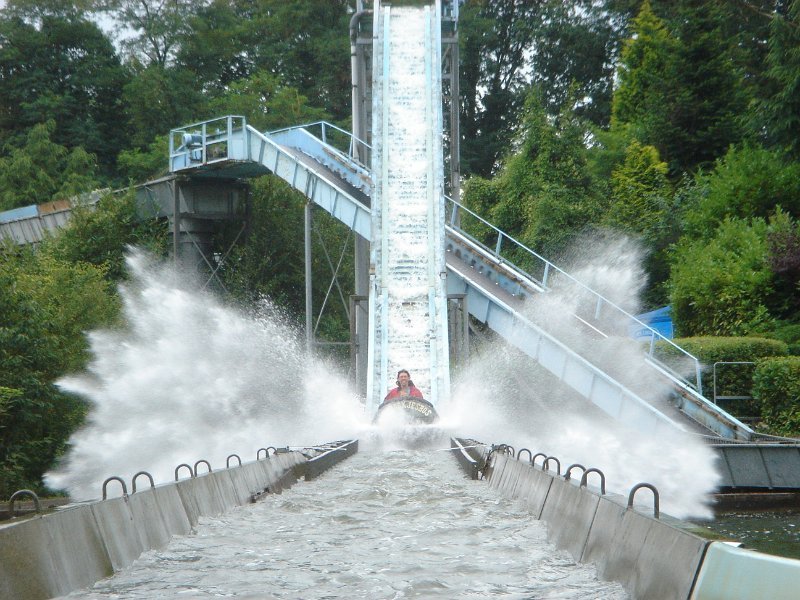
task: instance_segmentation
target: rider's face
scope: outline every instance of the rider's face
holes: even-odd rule
[[[401,388],[405,388],[408,387],[408,383],[410,379],[410,375],[404,372],[398,375],[398,380]]]

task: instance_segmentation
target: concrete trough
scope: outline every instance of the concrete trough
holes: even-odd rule
[[[595,563],[600,577],[621,582],[634,598],[687,599],[690,593],[706,547],[710,541],[671,525],[663,519],[657,519],[627,507],[627,500],[615,495],[600,497],[581,561]]]
[[[166,523],[154,488],[149,488],[130,495],[128,499],[128,505],[140,539],[142,547],[148,549],[164,547],[172,537],[173,533]]]
[[[146,548],[140,535],[129,504],[129,498],[125,496],[91,504],[90,509],[97,523],[107,553],[111,561],[112,567],[115,571],[119,570],[131,564]],[[150,522],[161,517],[157,512],[155,516],[147,516],[145,521]],[[145,528],[144,523],[140,527]]]
[[[17,523],[11,522],[0,527],[0,597],[10,599],[47,598],[64,595],[75,589],[90,585],[96,581],[112,574],[112,563],[96,521],[89,505],[83,505],[52,514],[38,515]]]
[[[539,518],[547,522],[548,538],[558,547],[568,550],[575,560],[581,560],[594,520],[600,497],[596,495],[578,487],[578,482],[574,480],[567,480],[550,476],[551,481],[547,495]],[[542,473],[545,478],[549,475]]]
[[[568,550],[577,561],[594,563],[601,578],[620,582],[633,598],[668,600],[745,600],[756,598],[783,600],[797,598],[800,587],[800,561],[747,551],[701,537],[692,531],[693,526],[666,515],[655,516],[627,505],[627,498],[613,494],[602,494],[502,453],[491,453],[488,470],[489,486],[527,505],[534,516],[546,522],[549,539],[559,548]]]
[[[358,451],[358,440],[353,440],[339,444],[327,451],[307,461],[304,466],[305,481],[310,481],[316,478],[322,473]]]
[[[307,458],[299,452],[285,452],[255,462],[141,490],[129,496],[68,506],[56,512],[8,521],[0,526],[0,598],[23,600],[49,598],[65,595],[74,590],[86,587],[120,569],[127,567],[144,551],[165,546],[172,536],[189,534],[201,516],[216,516],[234,506],[248,503],[264,490],[279,491],[296,481]],[[331,457],[317,463],[316,474],[357,452],[357,441],[336,443],[345,450],[330,453]]]
[[[163,521],[166,529],[170,536],[179,535],[185,535],[189,533],[193,525],[190,515],[185,506],[182,500],[176,484],[172,483],[157,486],[151,491],[155,498]]]

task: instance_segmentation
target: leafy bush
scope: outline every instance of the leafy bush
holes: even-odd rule
[[[760,404],[762,415],[764,419],[763,424],[769,431],[777,434],[789,436],[800,436],[800,357],[784,357],[766,358],[758,362],[753,378],[753,394]]]
[[[740,148],[731,148],[725,156],[717,161],[713,169],[708,173],[698,175],[694,202],[686,214],[686,232],[693,236],[711,237],[716,229],[728,218],[750,219],[756,217],[767,218],[780,206],[794,216],[800,215],[800,164],[787,162],[781,152],[768,150],[755,146],[745,146]]]
[[[79,399],[59,392],[50,382],[74,364],[74,357],[67,355],[72,348],[84,342],[82,333],[79,340],[71,339],[69,334],[55,330],[61,323],[50,323],[49,318],[64,300],[57,293],[57,283],[69,282],[67,277],[61,277],[69,267],[58,266],[59,278],[50,278],[51,271],[40,274],[41,295],[47,302],[42,305],[19,286],[13,258],[6,255],[0,263],[0,373],[2,377],[0,391],[0,497],[5,498],[18,489],[27,488],[42,492],[41,476],[65,449],[68,437],[83,421],[87,405]],[[77,272],[74,282],[79,287],[86,278],[85,272]],[[77,315],[76,307],[70,306],[67,313]],[[74,300],[85,307],[86,303],[76,296]],[[74,290],[70,290],[69,301],[72,305]],[[47,295],[43,289],[52,282]],[[102,281],[102,273],[96,277]]]
[[[737,336],[746,335],[772,322],[766,303],[772,292],[773,274],[767,262],[766,223],[758,218],[752,224],[739,220],[728,219],[720,226],[712,239],[707,242],[699,239],[687,240],[678,245],[672,262],[669,286],[675,324],[679,334],[686,336],[696,335]]]
[[[56,237],[47,239],[40,247],[39,253],[52,256],[62,261],[90,264],[102,268],[108,280],[115,282],[125,279],[125,252],[128,245],[140,246],[156,254],[165,254],[168,240],[167,221],[139,217],[134,193],[130,191],[121,197],[111,194],[103,195],[95,206],[81,205],[73,207],[68,227],[59,231]]]
[[[778,322],[774,327],[758,333],[757,335],[781,341],[787,344],[789,355],[800,356],[800,323],[794,323]]]

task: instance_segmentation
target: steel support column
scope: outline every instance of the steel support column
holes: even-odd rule
[[[313,350],[314,342],[313,319],[312,286],[312,240],[311,236],[312,228],[312,213],[313,207],[312,202],[308,201],[305,205],[304,212],[304,247],[305,269],[305,299],[306,321],[306,345],[309,352]]]

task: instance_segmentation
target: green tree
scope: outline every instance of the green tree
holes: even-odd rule
[[[800,305],[800,299],[796,293],[800,284],[800,222],[778,206],[775,213],[770,216],[767,234],[767,260],[774,277],[774,294],[771,309],[776,316],[787,318],[795,318]],[[784,334],[791,334],[792,325],[782,330]],[[795,342],[795,339],[789,339],[788,342]]]
[[[73,208],[69,225],[54,238],[45,240],[39,253],[73,263],[85,263],[100,268],[110,281],[118,281],[125,278],[125,247],[132,245],[141,246],[158,255],[165,254],[167,246],[167,232],[166,223],[152,219],[149,214],[141,218],[137,213],[135,196],[132,191],[122,196],[111,194],[102,195],[96,205],[80,205]]]
[[[0,257],[0,496],[6,497],[22,487],[43,492],[42,476],[65,450],[69,435],[83,422],[87,409],[83,400],[59,392],[52,383],[58,377],[84,364],[87,343],[83,333],[86,329],[109,325],[117,313],[117,302],[101,269],[85,264],[74,265],[51,257],[26,251],[5,252]]]
[[[649,0],[645,0],[632,25],[632,36],[623,49],[618,76],[620,83],[614,97],[612,123],[617,127],[629,127],[640,142],[655,146],[669,165],[673,174],[694,170],[720,156],[730,144],[741,140],[743,133],[741,116],[747,104],[747,95],[740,83],[741,70],[733,63],[725,29],[724,10],[713,3],[681,2],[672,9],[671,28],[653,12]]]
[[[670,187],[667,175],[667,164],[660,159],[657,149],[651,146],[644,146],[635,140],[627,149],[624,162],[615,168],[611,176],[611,202],[603,219],[603,223],[632,233],[642,235],[652,241],[657,237],[655,228],[662,221],[668,208],[668,198],[670,194]]]
[[[299,93],[297,89],[281,84],[277,78],[263,71],[259,71],[251,77],[231,83],[227,92],[210,103],[212,114],[230,114],[245,115],[249,124],[263,131],[308,122],[324,120],[328,117],[324,110],[310,106],[307,99]]]
[[[167,136],[172,128],[209,118],[208,98],[203,95],[203,90],[192,73],[182,68],[168,68],[155,64],[144,67],[134,61],[132,65],[133,76],[123,89],[123,99],[127,121],[126,125],[131,134],[131,146],[143,152],[159,136]],[[166,150],[163,158],[165,165],[167,156]]]
[[[756,135],[763,138],[768,146],[788,150],[795,159],[800,158],[800,51],[800,0],[791,0],[785,13],[778,13],[771,21],[767,62],[766,80],[761,101],[757,103],[751,119]]]
[[[619,83],[613,97],[612,114],[612,123],[617,126],[625,124],[642,124],[643,129],[647,127],[643,122],[650,117],[654,110],[658,109],[664,88],[670,77],[672,68],[670,56],[678,51],[678,43],[670,34],[664,21],[654,14],[649,0],[644,0],[638,14],[632,23],[632,37],[625,42],[622,50],[620,63],[617,73]]]
[[[303,2],[286,2],[282,0],[265,0],[255,3],[248,0],[238,0],[233,2],[215,2],[199,11],[190,22],[190,30],[183,40],[176,62],[195,75],[198,87],[217,96],[222,94],[235,82],[255,77],[260,72],[271,74],[282,86],[295,89],[314,106],[324,109],[338,122],[348,121],[350,114],[350,55],[348,29],[350,17],[347,0],[310,0]]]
[[[670,296],[676,328],[681,336],[704,335],[743,335],[769,327],[772,320],[767,306],[772,292],[772,273],[767,262],[768,256],[766,236],[767,226],[763,219],[754,219],[750,222],[729,218],[721,223],[710,240],[684,238],[675,248],[670,277]]]
[[[54,237],[45,240],[36,251],[8,246],[0,249],[0,498],[22,487],[43,492],[42,476],[64,452],[70,435],[83,423],[88,407],[82,399],[59,391],[52,383],[60,377],[85,367],[89,355],[85,331],[117,325],[120,309],[113,283],[124,277],[123,255],[126,244],[135,243],[153,250],[163,249],[166,231],[161,224],[152,220],[142,222],[137,219],[133,193],[123,197],[105,196],[94,206],[81,206],[74,209],[69,225]]]
[[[31,25],[19,18],[0,16],[0,132],[7,149],[22,144],[29,128],[52,119],[57,124],[51,135],[54,142],[67,148],[83,147],[87,152],[96,156],[102,172],[107,175],[112,172],[119,150],[127,145],[126,131],[119,121],[121,91],[127,78],[111,43],[96,24],[78,17],[42,17],[38,25]]]
[[[599,218],[600,205],[594,182],[588,168],[584,143],[585,126],[570,110],[565,110],[554,120],[549,117],[539,94],[532,92],[526,103],[523,123],[524,133],[520,150],[508,158],[489,189],[484,185],[471,185],[466,188],[465,201],[470,208],[480,209],[488,203],[487,190],[496,190],[497,195],[488,212],[489,221],[548,258],[563,251],[577,235]],[[479,198],[475,200],[474,192],[480,192]],[[525,260],[523,255],[514,258]]]
[[[614,169],[610,178],[610,203],[600,222],[604,226],[629,234],[640,240],[646,253],[644,267],[648,274],[648,284],[644,299],[647,305],[661,305],[667,300],[662,285],[669,277],[669,246],[677,240],[678,228],[675,201],[669,180],[667,164],[660,160],[657,149],[633,141],[626,151],[624,161]]]
[[[184,38],[178,58],[178,62],[187,72],[191,73],[198,88],[215,95],[224,92],[228,85],[236,81],[250,77],[256,70],[257,53],[253,52],[258,39],[267,30],[257,33],[252,24],[256,9],[255,2],[214,2],[198,10],[197,14],[189,21],[190,33]]]
[[[93,189],[98,185],[95,159],[80,147],[70,150],[50,140],[55,127],[55,121],[49,121],[43,124],[36,125],[28,131],[24,147],[12,149],[8,156],[0,158],[0,208],[6,209],[47,202],[51,200],[68,198]]]
[[[570,96],[579,99],[574,107],[576,114],[598,126],[609,126],[613,88],[614,66],[620,46],[621,25],[616,7],[610,6],[608,2],[599,3],[592,0],[550,0],[542,6],[542,14],[536,26],[535,39],[529,61],[532,83],[541,89],[545,96],[548,109],[552,114],[557,114]]]
[[[121,151],[118,158],[118,170],[121,178],[133,184],[144,182],[167,174],[170,165],[165,158],[169,153],[169,135],[161,135],[156,137],[145,149],[135,148]]]
[[[685,217],[685,228],[688,235],[708,238],[725,219],[731,217],[746,219],[754,217],[768,218],[775,210],[776,206],[780,206],[794,217],[800,216],[800,164],[787,161],[780,152],[766,150],[758,146],[744,145],[740,147],[731,147],[725,156],[716,161],[711,172],[698,174]]]
[[[530,82],[525,70],[527,64],[526,57],[533,47],[536,24],[541,17],[541,10],[546,1],[510,0],[491,1],[483,0],[469,0],[461,7],[459,24],[461,109],[462,157],[462,173],[487,177],[497,169],[501,157],[508,152],[525,99],[525,91]]]
[[[97,3],[99,9],[107,13],[115,19],[118,31],[126,33],[133,31],[134,35],[125,37],[122,42],[128,53],[148,65],[157,65],[163,68],[174,58],[180,46],[180,42],[189,31],[189,19],[205,3],[191,0],[173,0],[166,2],[159,0],[101,0]]]

